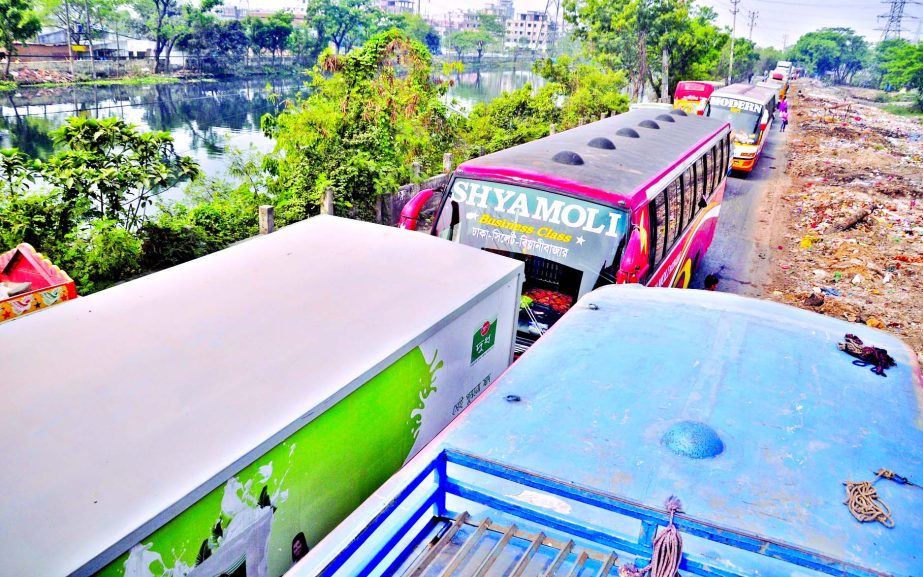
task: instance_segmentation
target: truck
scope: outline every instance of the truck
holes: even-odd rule
[[[717,292],[618,285],[589,292],[486,393],[291,570],[287,577],[396,576],[674,576],[918,576],[923,574],[923,429],[923,379],[915,352],[897,338],[882,331],[781,304]]]
[[[0,575],[22,577],[79,576],[122,577],[279,577],[487,388],[510,365],[523,275],[521,262],[390,227],[322,215],[216,253],[58,306],[24,321],[0,325],[4,401],[0,408],[0,560]]]

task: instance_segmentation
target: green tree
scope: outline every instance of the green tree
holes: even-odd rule
[[[669,65],[669,50],[676,39],[669,35],[677,26],[685,24],[688,14],[686,4],[678,0],[564,0],[565,18],[573,25],[574,35],[583,42],[587,55],[613,69],[623,69],[628,73],[630,82],[630,95],[633,100],[639,98],[646,83],[654,83],[652,75],[652,60],[662,59],[662,75],[666,75]]]
[[[287,47],[291,52],[296,63],[300,64],[304,64],[315,61],[325,47],[325,41],[330,41],[321,36],[317,29],[307,23],[304,25],[294,27],[287,41]]]
[[[286,12],[276,12],[265,19],[248,16],[244,23],[251,46],[258,55],[264,50],[269,51],[274,65],[277,51],[282,58],[283,51],[288,44],[288,40],[293,31],[293,14]]]
[[[376,11],[372,10],[370,0],[309,0],[306,9],[306,18],[320,33],[319,38],[325,38],[334,44],[336,53],[347,52],[354,46],[360,44],[374,27],[375,15]]]
[[[412,179],[411,162],[421,161],[425,168],[437,170],[442,154],[455,143],[457,118],[451,117],[441,99],[447,86],[434,81],[431,58],[425,47],[397,29],[372,36],[361,49],[341,56],[329,50],[321,56],[312,74],[310,94],[276,117],[266,116],[263,121],[264,129],[276,142],[276,155],[268,165],[275,176],[272,191],[279,196],[280,212],[305,217],[317,211],[326,188],[332,188],[340,210],[349,209],[361,218],[372,219],[377,195],[391,192]]]
[[[211,15],[200,13],[190,22],[189,32],[183,35],[177,43],[177,47],[190,55],[200,71],[224,72],[232,68],[244,60],[246,56],[248,41],[243,25],[238,21],[223,22]]]
[[[790,60],[804,63],[809,71],[820,75],[831,74],[835,83],[850,83],[855,74],[861,69],[869,54],[868,45],[864,38],[856,34],[851,28],[825,28],[802,35],[788,53]]]
[[[394,14],[380,13],[376,32],[383,32],[393,28],[401,30],[408,34],[411,38],[425,45],[431,54],[438,54],[440,47],[440,38],[434,27],[419,15],[406,13]]]
[[[455,51],[459,58],[462,59],[464,54],[476,53],[476,61],[479,66],[484,52],[494,39],[489,33],[480,30],[453,31],[444,37],[443,43]]]
[[[5,76],[9,78],[9,73],[12,56],[17,53],[16,43],[28,40],[36,35],[41,29],[41,21],[38,15],[32,8],[32,3],[27,0],[0,0],[0,37],[6,59]]]
[[[759,62],[759,55],[753,42],[747,39],[741,38],[737,38],[733,40],[734,44],[734,62],[731,77],[731,82],[745,81],[754,73]],[[729,41],[722,51],[716,74],[721,77],[725,77],[728,71],[730,56],[730,43]]]
[[[93,213],[104,219],[114,221],[127,230],[136,230],[144,221],[147,209],[158,195],[186,180],[196,178],[199,173],[198,165],[189,157],[176,155],[171,135],[165,132],[139,132],[134,126],[119,118],[113,117],[102,120],[72,117],[53,136],[62,150],[46,161],[41,175],[51,188],[59,193],[65,205],[76,202],[81,198],[91,199],[94,208]]]
[[[722,48],[728,44],[729,36],[715,25],[717,15],[711,7],[696,7],[685,4],[679,4],[670,11],[665,13],[658,21],[659,55],[657,50],[652,51],[652,60],[648,68],[650,81],[658,98],[668,103],[678,82],[682,80],[700,80],[716,78],[715,72],[721,57]],[[659,66],[657,60],[659,56],[660,60]]]
[[[181,30],[180,20],[181,12],[180,6],[177,0],[133,0],[133,7],[136,13],[140,15],[140,27],[155,44],[154,52],[155,66],[155,72],[162,72],[169,69],[169,56],[174,43],[178,40],[178,34]],[[166,64],[161,58],[166,51]]]
[[[772,47],[763,47],[757,49],[759,59],[756,65],[756,73],[761,74],[765,71],[772,71],[780,60],[784,60],[782,51]]]
[[[917,109],[923,111],[923,42],[915,44],[894,44],[887,48],[886,57],[882,65],[884,73],[883,81],[892,86],[913,89],[917,90]]]
[[[580,63],[568,57],[561,57],[556,60],[548,59],[537,61],[534,65],[534,71],[546,79],[547,84],[535,92],[530,84],[512,92],[505,92],[489,102],[476,104],[469,115],[464,135],[469,155],[482,148],[487,152],[492,152],[527,142],[548,135],[552,122],[562,129],[575,126],[582,122],[600,117],[600,113],[623,112],[628,109],[628,100],[624,92],[626,77],[621,71],[613,71],[596,64]]]
[[[893,67],[891,64],[904,49],[907,46],[911,44],[908,41],[901,38],[893,38],[877,43],[869,58],[870,69],[869,71],[875,80],[874,87],[879,88],[884,88],[884,77],[887,73],[888,69]]]

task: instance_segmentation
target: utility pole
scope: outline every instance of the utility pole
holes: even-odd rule
[[[68,0],[64,0],[65,16],[67,29],[66,32],[66,39],[68,47],[68,57],[71,79],[71,81],[76,81],[76,77],[74,72],[73,53],[73,39],[71,33],[71,21]]]
[[[783,53],[787,48],[787,40],[788,34],[783,34]]]
[[[733,17],[732,24],[731,44],[728,80],[728,84],[732,84],[733,75],[734,53],[736,26],[736,16],[739,11],[738,5],[742,0],[730,0],[733,7],[731,11]]]
[[[97,78],[95,62],[95,58],[92,34],[93,35],[90,14],[90,10],[88,0],[84,0],[85,15],[87,30],[87,37],[89,44],[89,48],[91,64],[92,76],[94,80]]]
[[[755,25],[759,14],[758,11],[748,11],[749,25],[749,34],[748,38],[752,43],[752,35],[753,29]]]

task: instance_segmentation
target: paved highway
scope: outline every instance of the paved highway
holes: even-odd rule
[[[757,223],[761,216],[769,213],[765,205],[770,187],[779,186],[786,166],[785,134],[779,133],[779,122],[774,122],[763,155],[752,173],[748,175],[733,173],[729,179],[714,240],[709,250],[693,276],[691,288],[702,288],[707,274],[716,274],[719,278],[718,290],[750,296],[760,296],[760,280],[765,270],[766,262],[765,247],[760,244]]]

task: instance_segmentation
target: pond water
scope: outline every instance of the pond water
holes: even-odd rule
[[[132,86],[84,86],[45,88],[23,88],[0,97],[0,147],[16,147],[34,156],[45,158],[52,153],[54,147],[50,133],[71,116],[102,118],[113,116],[122,117],[145,130],[169,131],[173,135],[177,153],[193,157],[208,175],[222,174],[226,165],[226,153],[229,146],[245,148],[251,145],[264,152],[272,149],[273,143],[260,132],[260,119],[263,114],[277,110],[283,97],[293,93],[302,87],[301,79],[292,78],[261,78],[256,79]]]
[[[116,116],[124,118],[144,130],[169,131],[173,136],[177,153],[191,156],[208,176],[221,176],[226,172],[229,147],[270,152],[274,143],[260,131],[260,119],[264,113],[279,111],[283,99],[303,89],[303,78],[280,78],[264,77],[256,79],[242,79],[135,86],[82,86],[43,88],[24,88],[0,95],[0,148],[16,147],[35,157],[45,159],[55,151],[51,132],[59,127],[71,116],[102,118]],[[504,91],[516,89],[529,82],[540,86],[542,81],[531,72],[531,63],[523,62],[519,69],[467,72],[453,76],[455,82],[447,97],[453,109],[465,112],[476,102],[488,101]],[[165,199],[182,197],[180,189],[165,194]]]
[[[532,72],[531,67],[531,62],[526,61],[513,68],[501,70],[468,71],[450,76],[455,83],[449,90],[447,97],[450,106],[454,109],[464,113],[468,112],[474,104],[491,100],[503,92],[509,92],[520,88],[527,84],[531,84],[535,89],[544,85],[544,79]]]

